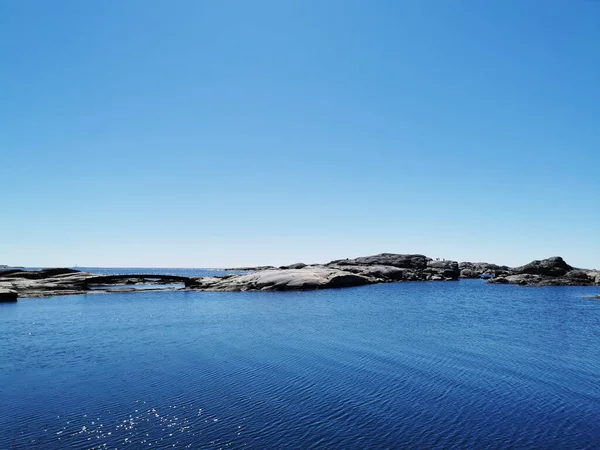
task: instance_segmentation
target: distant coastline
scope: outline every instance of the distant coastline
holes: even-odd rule
[[[461,262],[429,258],[421,254],[403,254],[383,253],[375,255],[350,259],[335,260],[328,263],[310,265],[299,263],[277,267],[267,266],[235,268],[226,270],[246,273],[230,273],[218,276],[180,276],[156,273],[131,273],[119,275],[100,275],[69,268],[54,268],[34,270],[4,266],[0,266],[0,301],[15,301],[19,297],[43,297],[95,293],[122,292],[163,289],[209,291],[283,291],[340,288],[392,282],[435,282],[482,278],[493,284],[514,284],[522,286],[600,286],[600,271],[572,267],[560,257],[537,260],[515,268],[484,262]]]

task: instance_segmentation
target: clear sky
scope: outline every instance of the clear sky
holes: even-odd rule
[[[121,1],[5,0],[0,3],[0,263],[31,266],[143,266],[208,267],[326,261],[382,252],[423,253],[429,256],[517,265],[558,254],[574,265],[600,269],[600,2],[559,0],[426,0],[178,1],[127,0]]]

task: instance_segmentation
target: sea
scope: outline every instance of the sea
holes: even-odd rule
[[[479,279],[453,282],[392,283],[352,288],[299,292],[228,292],[161,291],[79,295],[36,299],[23,298],[13,304],[0,304],[0,449],[505,449],[600,449],[600,300],[591,297],[600,293],[599,287],[525,287],[487,284]],[[89,269],[98,273],[154,273],[185,275],[218,275],[224,272],[199,269]]]

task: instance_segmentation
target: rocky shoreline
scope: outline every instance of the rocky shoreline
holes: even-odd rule
[[[143,291],[162,289],[168,284],[168,289],[208,291],[278,291],[307,290],[350,287],[381,283],[417,281],[456,281],[462,278],[488,278],[488,282],[494,284],[514,284],[524,286],[600,286],[600,271],[575,268],[569,265],[559,256],[537,261],[515,268],[487,263],[462,262],[434,259],[418,254],[400,254],[384,253],[376,255],[351,259],[335,260],[325,264],[308,265],[301,263],[278,267],[245,268],[249,273],[228,275],[217,277],[183,277],[148,274],[103,276],[71,269],[54,268],[31,271],[15,268],[0,270],[0,302],[14,302],[20,297],[42,297],[96,293]]]

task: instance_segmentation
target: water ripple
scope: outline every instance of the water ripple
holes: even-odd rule
[[[586,288],[523,289],[512,286],[489,286],[476,282],[457,283],[380,285],[354,289],[293,293],[203,293],[183,292],[120,294],[23,300],[0,313],[0,448],[30,449],[177,448],[549,448],[596,448],[600,435],[597,419],[600,413],[600,302],[585,302]]]

